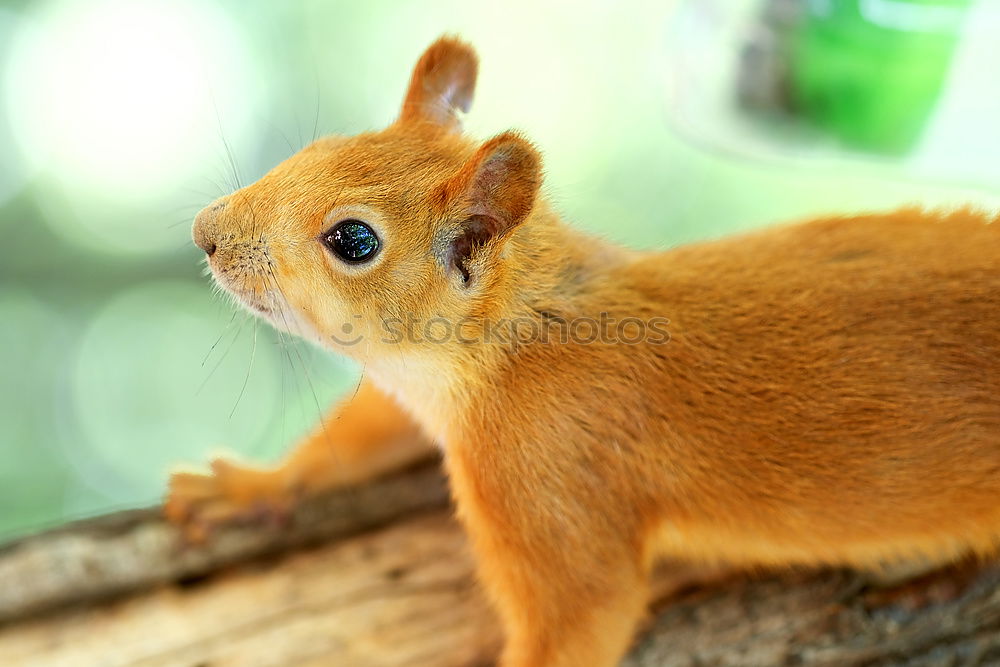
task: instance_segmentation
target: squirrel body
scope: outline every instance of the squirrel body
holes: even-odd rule
[[[496,605],[506,633],[502,665],[609,665],[621,658],[647,605],[649,568],[660,558],[741,567],[837,564],[872,569],[915,558],[942,564],[964,556],[995,554],[1000,529],[1000,223],[970,209],[938,214],[917,209],[815,220],[657,252],[622,249],[567,226],[539,195],[541,168],[537,150],[518,134],[504,133],[480,145],[460,132],[457,111],[469,109],[477,58],[464,42],[442,37],[418,62],[398,121],[382,132],[323,139],[198,215],[194,232],[218,281],[251,309],[281,327],[360,360],[366,371],[360,389],[277,468],[253,469],[219,460],[210,475],[175,474],[166,511],[182,524],[223,519],[256,502],[288,503],[298,493],[362,481],[440,446],[459,515],[473,544],[482,583]],[[362,221],[377,233],[380,250],[366,263],[345,262],[329,250],[330,231],[344,221]]]

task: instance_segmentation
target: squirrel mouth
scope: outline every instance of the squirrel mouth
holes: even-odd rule
[[[279,330],[319,341],[322,337],[315,334],[312,329],[296,312],[290,305],[281,290],[247,284],[233,279],[231,274],[225,271],[219,272],[212,266],[216,282],[227,292],[234,297],[236,302],[254,315],[262,317]]]
[[[267,292],[262,294],[242,286],[234,286],[225,280],[219,280],[217,276],[217,282],[228,292],[233,296],[238,303],[255,314],[266,316],[271,316],[278,312],[279,308],[278,304],[274,303],[274,295]]]
[[[272,315],[281,307],[275,302],[275,296],[269,289],[261,292],[248,285],[243,284],[238,280],[234,280],[231,274],[225,270],[220,271],[210,264],[215,282],[246,308],[255,313],[263,315]]]
[[[268,293],[261,294],[250,292],[240,291],[234,293],[238,300],[249,310],[256,314],[269,317],[275,316],[281,312],[280,304],[274,303],[274,296]]]

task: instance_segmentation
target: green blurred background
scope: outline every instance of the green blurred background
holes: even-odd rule
[[[358,369],[305,344],[282,345],[275,334],[213,293],[190,237],[190,221],[198,209],[240,182],[247,184],[319,133],[351,133],[383,126],[394,117],[414,60],[441,32],[457,32],[476,44],[482,59],[479,89],[466,127],[482,138],[513,126],[527,132],[545,152],[549,196],[570,221],[622,243],[653,249],[802,216],[921,203],[934,206],[970,203],[996,210],[1000,202],[1000,94],[997,90],[996,3],[974,3],[961,29],[932,111],[915,144],[891,156],[867,153],[784,114],[745,113],[734,100],[740,57],[762,8],[757,0],[538,2],[373,2],[189,0],[56,0],[0,3],[0,528],[0,540],[96,513],[158,501],[170,466],[182,462],[201,463],[220,446],[255,461],[274,461],[334,397],[354,386]],[[868,86],[863,95],[889,95],[884,79]]]

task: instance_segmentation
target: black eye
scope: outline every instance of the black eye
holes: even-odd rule
[[[352,219],[339,222],[323,237],[324,243],[341,258],[347,262],[358,263],[370,260],[378,251],[380,244],[378,237],[368,225],[361,221]]]

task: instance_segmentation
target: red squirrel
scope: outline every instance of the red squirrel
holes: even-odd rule
[[[478,574],[504,625],[503,667],[613,665],[624,655],[647,604],[649,569],[661,559],[737,567],[823,565],[875,568],[916,559],[940,565],[964,556],[996,553],[1000,529],[1000,223],[970,209],[938,214],[913,208],[888,213],[824,218],[656,252],[628,250],[566,225],[541,194],[540,152],[520,134],[508,131],[481,143],[463,134],[459,116],[471,107],[478,59],[470,45],[446,36],[429,47],[416,65],[397,120],[383,131],[319,139],[249,186],[223,197],[197,215],[192,232],[219,284],[273,325],[360,361],[364,369],[361,387],[276,467],[263,469],[216,460],[210,474],[174,474],[166,506],[169,518],[189,527],[226,519],[261,501],[281,505],[301,494],[361,481],[441,450],[457,510],[476,555]]]

